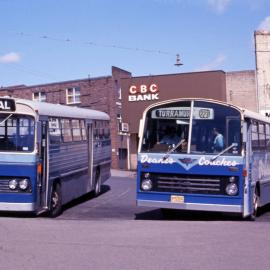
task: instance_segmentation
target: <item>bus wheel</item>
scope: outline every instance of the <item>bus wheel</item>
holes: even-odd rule
[[[258,213],[259,201],[259,196],[257,188],[256,188],[253,195],[252,211],[252,214],[250,216],[250,220],[255,221],[256,217]]]
[[[56,217],[60,215],[62,211],[62,197],[61,188],[60,184],[56,183],[58,184],[53,185],[51,196],[50,208],[49,215],[51,217]]]
[[[95,179],[95,183],[94,192],[94,196],[96,197],[100,194],[101,190],[101,180],[100,173],[99,169],[96,170]]]

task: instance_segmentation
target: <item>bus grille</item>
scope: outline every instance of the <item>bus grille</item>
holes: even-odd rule
[[[12,179],[4,178],[1,177],[0,180],[0,192],[9,192],[10,190],[8,186],[8,184],[9,180],[10,180]]]
[[[228,177],[219,176],[184,175],[174,174],[151,174],[151,178],[153,181],[153,191],[164,192],[184,193],[193,194],[211,194],[216,195],[220,194],[225,194],[225,189],[228,182]]]

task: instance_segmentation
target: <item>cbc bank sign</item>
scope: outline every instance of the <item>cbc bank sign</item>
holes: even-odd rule
[[[147,85],[143,84],[139,85],[131,85],[129,88],[129,90],[128,101],[133,102],[142,101],[146,101],[159,100],[159,90],[157,84],[151,83],[153,84]]]

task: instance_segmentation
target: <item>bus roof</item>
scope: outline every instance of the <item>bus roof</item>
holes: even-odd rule
[[[184,101],[193,101],[191,100],[198,101],[202,101],[215,103],[234,108],[240,111],[243,117],[246,118],[256,119],[256,120],[270,123],[270,118],[261,114],[257,112],[254,112],[244,108],[222,101],[214,100],[215,99],[196,98],[180,98],[178,99],[174,99],[162,101],[151,105],[145,109],[144,113],[146,113],[148,110],[157,106],[168,104],[173,102]]]
[[[32,108],[34,111],[40,115],[52,116],[57,117],[69,117],[85,119],[85,118],[101,120],[108,120],[110,119],[109,115],[103,112],[95,110],[89,109],[80,108],[69,106],[44,102],[33,101],[22,99],[15,99],[17,105],[18,104],[25,105]]]
[[[242,109],[243,115],[245,118],[249,118],[258,120],[259,121],[266,122],[270,123],[270,118],[259,113],[247,110],[248,109]]]

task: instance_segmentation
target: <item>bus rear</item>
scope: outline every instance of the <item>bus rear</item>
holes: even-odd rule
[[[28,107],[26,107],[20,111],[18,108],[21,105],[17,105],[13,99],[9,99],[1,98],[0,101],[0,211],[35,211],[36,207],[36,191],[35,193],[37,174],[37,166],[35,148],[35,124],[34,111]]]
[[[143,124],[141,131],[138,158],[137,189],[137,205],[142,206],[191,210],[243,213],[243,191],[244,181],[243,172],[245,171],[241,130],[241,112],[236,108],[222,103],[205,100],[177,100],[158,104],[147,109],[144,114]]]

